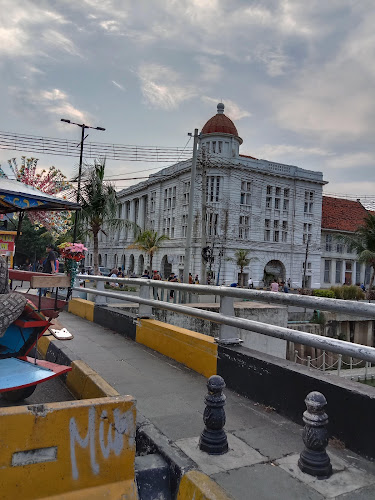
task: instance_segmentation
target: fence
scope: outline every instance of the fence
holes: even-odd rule
[[[234,299],[244,299],[283,305],[292,305],[304,308],[341,312],[371,319],[375,319],[375,304],[316,297],[302,296],[296,295],[220,286],[194,285],[167,282],[144,279],[118,278],[112,278],[101,276],[90,276],[90,280],[97,282],[97,289],[90,289],[90,293],[97,296],[139,303],[138,318],[152,318],[152,308],[158,308],[175,312],[218,323],[220,326],[217,341],[222,344],[238,344],[242,341],[237,336],[237,328],[243,329],[281,339],[310,346],[370,362],[375,364],[375,348],[277,326],[237,317],[234,313]],[[176,302],[191,302],[190,294],[220,296],[220,309],[217,313],[196,308]],[[139,285],[139,296],[104,290],[104,282],[115,283],[126,285]],[[149,298],[152,290],[154,297],[159,297],[164,290],[175,290],[173,302]],[[84,275],[78,275],[77,279],[89,279]],[[74,286],[73,290],[81,292],[81,288]]]

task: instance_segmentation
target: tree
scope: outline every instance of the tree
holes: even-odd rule
[[[117,230],[122,227],[130,227],[135,225],[128,221],[117,218],[117,194],[113,185],[104,180],[105,170],[105,160],[94,161],[94,165],[87,165],[84,170],[82,176],[82,185],[80,202],[82,209],[79,216],[80,224],[80,233],[89,235],[93,237],[93,254],[94,274],[99,274],[98,249],[98,235],[100,231],[107,236],[106,230]]]
[[[153,256],[156,251],[162,246],[163,241],[169,240],[169,237],[166,235],[158,235],[157,231],[148,229],[139,233],[136,238],[133,244],[129,245],[128,249],[129,248],[134,248],[140,250],[145,253],[149,255],[150,267],[150,271],[152,271],[152,266]]]
[[[17,265],[21,265],[28,261],[33,264],[35,261],[40,259],[46,255],[46,245],[52,243],[54,239],[52,234],[43,227],[37,228],[29,219],[27,215],[23,218],[21,233],[17,245],[15,259]]]
[[[354,249],[355,249],[358,255],[358,261],[370,267],[372,271],[366,298],[370,299],[375,276],[375,215],[369,213],[364,219],[364,223],[356,230],[353,236],[348,236],[344,238],[345,242]]]
[[[246,249],[237,249],[235,253],[235,259],[236,265],[240,268],[241,286],[244,286],[243,278],[243,269],[250,263],[251,259],[252,258],[248,257],[250,251]]]

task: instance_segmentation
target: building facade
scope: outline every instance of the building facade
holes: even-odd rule
[[[202,128],[199,139],[197,170],[194,200],[190,200],[191,160],[177,163],[152,175],[145,181],[118,192],[118,216],[135,223],[143,229],[148,228],[170,236],[153,258],[153,267],[161,272],[163,279],[172,271],[182,278],[184,266],[185,247],[188,224],[188,204],[194,202],[192,249],[189,271],[194,275],[202,275],[201,262],[202,245],[212,248],[212,259],[207,265],[208,274],[211,278],[211,283],[228,284],[239,281],[239,268],[236,262],[235,252],[239,249],[248,249],[251,262],[244,269],[243,279],[253,278],[254,286],[267,286],[273,278],[283,281],[289,281],[292,287],[300,287],[304,278],[306,286],[319,288],[321,276],[321,252],[322,188],[325,183],[321,172],[309,171],[296,166],[272,162],[240,154],[241,139],[234,124],[224,113],[224,105],[219,103],[216,114]],[[147,258],[140,251],[128,248],[134,239],[133,231],[125,229],[105,236],[101,233],[99,244],[99,264],[108,267],[121,267],[129,274],[140,275],[148,266]],[[87,264],[92,265],[92,242],[88,242]],[[202,229],[206,231],[206,243],[202,242]],[[205,223],[203,227],[202,212]]]
[[[323,196],[322,211],[322,226],[321,249],[322,258],[321,273],[321,288],[328,288],[345,284],[349,285],[356,284],[363,284],[368,285],[370,280],[370,268],[358,262],[357,254],[350,246],[345,243],[343,236],[351,235],[362,225],[368,212],[359,200],[355,201],[345,199]]]

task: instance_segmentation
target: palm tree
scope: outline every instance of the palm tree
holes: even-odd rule
[[[98,235],[100,231],[106,235],[105,229],[111,230],[115,230],[125,226],[129,227],[134,225],[130,222],[117,218],[117,194],[113,185],[104,180],[105,170],[105,160],[94,161],[94,165],[89,165],[85,167],[82,177],[83,184],[80,202],[82,209],[80,215],[80,226],[85,229],[80,232],[85,233],[93,237],[93,253],[94,275],[99,274],[98,250]]]
[[[364,223],[355,232],[353,236],[348,236],[344,238],[345,242],[354,249],[355,249],[358,255],[358,261],[368,266],[372,269],[369,285],[367,293],[367,298],[370,299],[372,287],[374,282],[375,272],[375,215],[369,213],[364,219]]]
[[[248,257],[249,254],[249,250],[245,249],[237,249],[235,253],[235,260],[236,264],[240,269],[241,282],[241,286],[244,286],[243,279],[243,269],[250,263],[251,259],[252,258]]]
[[[129,245],[128,249],[129,248],[134,248],[140,250],[145,253],[149,255],[150,268],[150,272],[152,272],[152,266],[153,256],[156,251],[162,246],[162,242],[170,239],[166,234],[159,235],[155,230],[146,229],[138,234],[133,244]]]

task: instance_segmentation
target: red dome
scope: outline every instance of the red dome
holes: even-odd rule
[[[218,109],[218,113],[210,119],[209,119],[201,130],[201,134],[212,134],[219,133],[230,134],[238,137],[238,132],[233,122],[223,113],[224,109],[224,105],[221,103],[219,103],[217,109]]]

